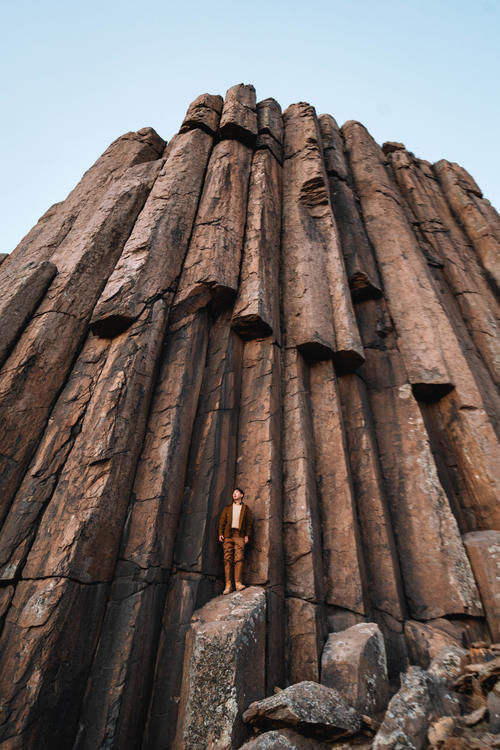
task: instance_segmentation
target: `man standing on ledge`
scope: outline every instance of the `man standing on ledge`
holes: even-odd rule
[[[244,493],[240,488],[235,488],[232,495],[233,502],[224,508],[220,516],[218,528],[219,541],[223,543],[225,580],[225,588],[222,594],[229,594],[232,590],[232,570],[234,565],[235,588],[238,592],[245,588],[241,580],[245,546],[249,541],[252,525],[252,515],[250,509],[243,501]]]

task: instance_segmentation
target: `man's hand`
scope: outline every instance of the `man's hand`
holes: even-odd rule
[[[219,537],[219,542],[223,542],[224,541],[224,537],[225,536],[221,535]]]
[[[249,540],[249,538],[250,537],[246,536],[244,538],[244,543],[247,544]]]

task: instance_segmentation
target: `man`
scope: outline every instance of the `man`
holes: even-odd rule
[[[245,545],[248,544],[252,526],[252,514],[247,505],[243,503],[244,492],[239,488],[235,488],[232,495],[233,502],[224,508],[219,519],[218,532],[219,542],[223,542],[225,581],[225,588],[222,594],[229,594],[232,590],[232,570],[234,565],[235,588],[238,592],[245,588],[241,580]]]

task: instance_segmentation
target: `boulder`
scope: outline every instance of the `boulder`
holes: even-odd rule
[[[458,702],[447,690],[443,681],[426,672],[419,667],[412,666],[402,677],[402,685],[399,691],[394,695],[389,703],[384,719],[374,739],[373,750],[399,750],[403,748],[410,750],[419,750],[426,746],[427,735],[431,720],[443,716],[458,714],[459,707]]]
[[[332,747],[330,743],[324,743],[311,738],[308,738],[289,729],[279,729],[266,732],[250,740],[241,747],[240,750],[327,750]]]
[[[257,699],[264,694],[264,676],[266,609],[266,597],[264,589],[257,587],[250,587],[241,592],[212,600],[194,614],[187,639],[179,707],[179,717],[173,750],[198,750],[202,747],[207,749],[230,750],[243,742],[247,733],[241,719],[241,713],[248,703]]]
[[[362,724],[361,717],[356,710],[349,705],[338,691],[311,681],[304,681],[295,684],[272,696],[251,704],[243,716],[244,721],[264,729],[273,729],[288,727],[298,731],[305,736],[316,738],[322,740],[334,740],[355,735],[360,731]]]
[[[321,663],[321,684],[339,691],[346,700],[362,714],[372,715],[384,710],[389,698],[389,687],[385,649],[382,633],[375,623],[360,623],[342,632],[330,634],[322,652]]]

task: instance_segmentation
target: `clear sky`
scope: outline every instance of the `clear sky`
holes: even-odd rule
[[[62,200],[109,143],[124,132],[151,125],[167,140],[177,131],[189,102],[202,92],[224,94],[228,87],[239,82],[254,83],[259,100],[273,95],[284,108],[295,101],[309,101],[319,113],[330,112],[340,124],[351,118],[361,121],[378,141],[399,140],[421,157],[433,161],[444,158],[461,163],[473,176],[496,208],[500,208],[500,0],[309,0],[264,0],[223,2],[151,0],[144,2],[125,0],[0,0],[0,63],[3,109],[0,121],[2,158],[0,252],[10,252],[51,203]]]

